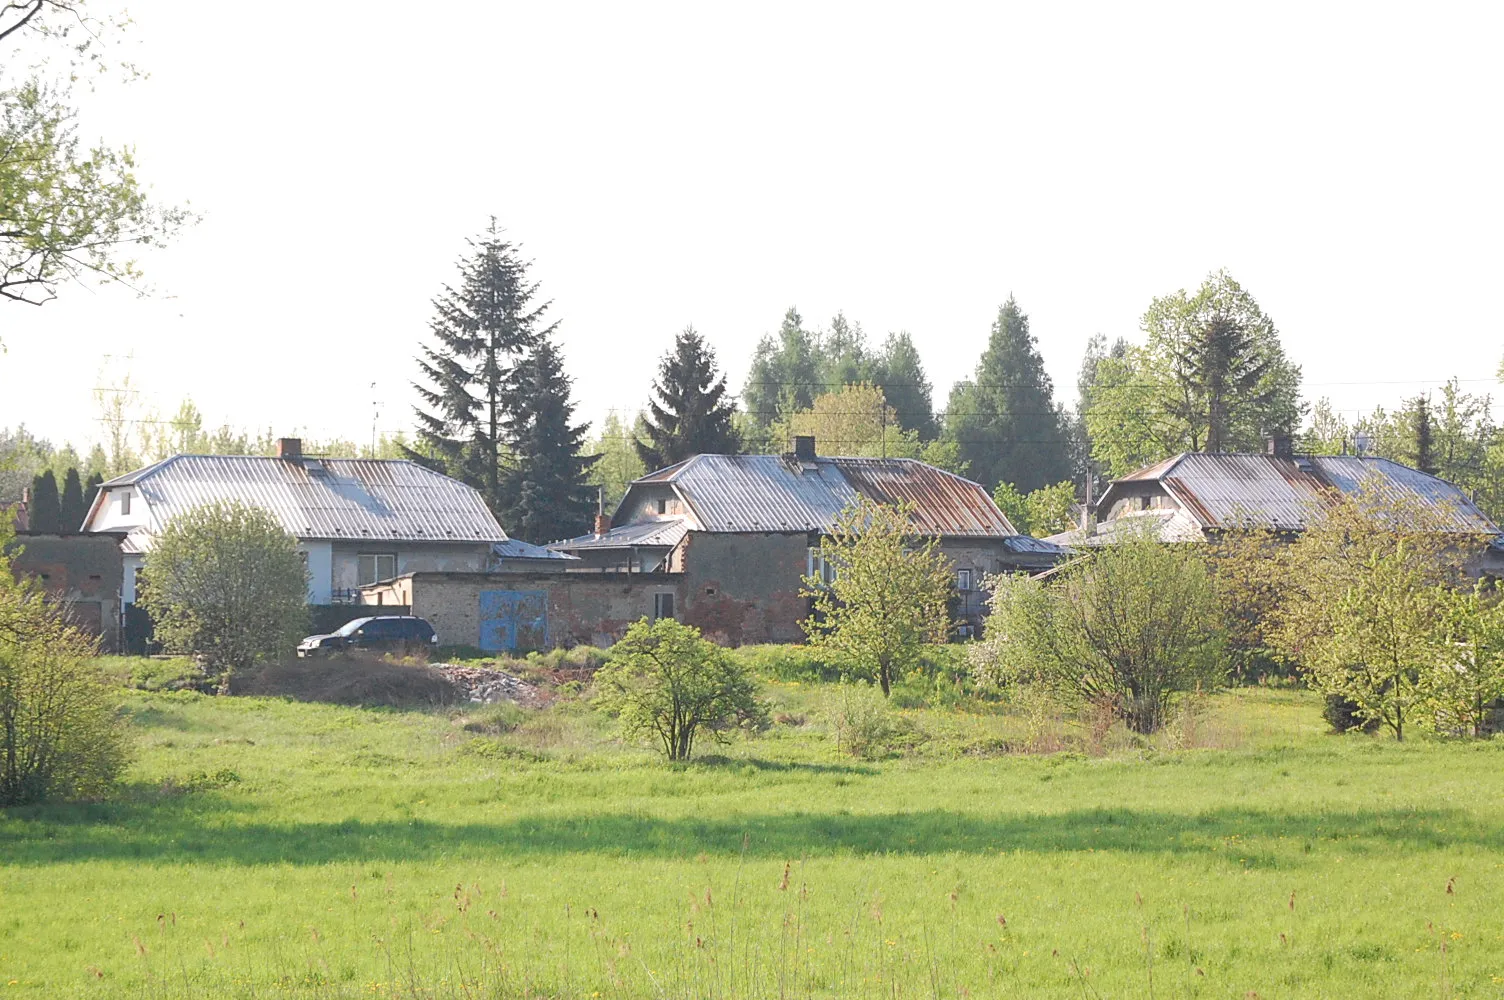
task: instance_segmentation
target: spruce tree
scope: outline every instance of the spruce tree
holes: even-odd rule
[[[417,449],[404,449],[407,456],[478,488],[493,511],[499,512],[507,505],[503,492],[504,467],[507,458],[503,441],[508,409],[506,394],[520,360],[552,332],[555,326],[543,324],[548,302],[536,302],[538,286],[527,278],[528,263],[521,258],[519,246],[504,239],[493,218],[487,232],[469,243],[472,253],[459,262],[460,280],[457,287],[446,286],[433,301],[435,315],[430,327],[435,344],[424,346],[418,360],[422,381],[414,384],[424,405],[414,409],[418,419]]]
[[[1418,395],[1409,400],[1407,416],[1412,446],[1405,457],[1413,467],[1421,471],[1434,475],[1440,470],[1437,460],[1431,409],[1429,398],[1424,395]]]
[[[590,483],[590,470],[599,457],[581,455],[588,425],[573,423],[574,406],[571,400],[571,380],[564,374],[561,355],[550,338],[545,335],[511,373],[503,396],[506,412],[503,428],[509,455],[501,485],[503,504],[500,517],[510,536],[540,544],[584,533],[594,512],[597,489]]]
[[[59,493],[54,473],[50,469],[33,479],[31,504],[28,509],[28,519],[29,531],[36,533],[57,533],[61,530],[60,525],[61,517]]]
[[[1266,408],[1273,399],[1273,389],[1263,386],[1273,360],[1260,352],[1258,343],[1246,326],[1228,314],[1218,311],[1206,316],[1194,331],[1173,349],[1174,369],[1184,390],[1183,396],[1169,399],[1165,407],[1171,416],[1194,428],[1206,428],[1202,451],[1213,452],[1227,451],[1233,410],[1247,407]]]
[[[79,532],[88,509],[84,505],[84,494],[77,467],[70,467],[66,474],[60,501],[60,529],[67,533]]]
[[[1062,413],[1054,402],[1052,381],[1046,373],[1027,319],[1012,296],[1000,309],[973,380],[959,383],[952,391],[946,417],[946,437],[954,442],[972,477],[991,490],[1003,481],[1014,483],[1024,494],[1071,477],[1069,441]]]
[[[714,351],[691,326],[678,335],[673,349],[661,358],[658,377],[652,385],[657,399],[649,400],[649,415],[646,423],[647,441],[635,440],[637,453],[648,470],[656,470],[698,454],[737,454],[740,448],[740,439],[733,425],[736,405],[726,394],[726,378],[719,370]]]

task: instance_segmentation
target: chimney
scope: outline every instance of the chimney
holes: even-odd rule
[[[302,457],[301,440],[298,438],[286,437],[277,439],[277,457],[285,461],[295,463],[301,463]]]
[[[21,502],[14,509],[14,529],[21,534],[29,531],[29,522],[31,502],[31,486],[24,486],[22,490]]]
[[[1292,436],[1287,435],[1275,435],[1267,438],[1267,454],[1277,459],[1286,460],[1292,460],[1294,455]]]
[[[815,436],[811,435],[798,435],[793,438],[794,458],[799,462],[815,462],[816,454]]]
[[[605,534],[611,529],[611,517],[603,513],[599,513],[595,516],[594,523],[594,533],[598,536]]]

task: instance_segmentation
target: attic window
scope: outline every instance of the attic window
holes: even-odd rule
[[[657,509],[657,513],[661,515],[667,513],[668,503],[667,499],[660,498],[656,501]]]
[[[120,495],[120,511],[121,515],[129,515],[131,512],[131,503],[132,495],[129,490],[123,490]]]

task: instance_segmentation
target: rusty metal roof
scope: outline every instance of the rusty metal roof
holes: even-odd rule
[[[371,539],[451,542],[503,542],[509,539],[474,488],[409,461],[304,458],[296,462],[272,457],[179,455],[104,483],[100,492],[123,486],[134,486],[148,505],[155,531],[186,510],[211,502],[240,501],[269,510],[289,533],[303,539]]]
[[[1392,496],[1420,500],[1446,517],[1451,531],[1498,534],[1499,530],[1456,485],[1390,460],[1364,456],[1301,456],[1281,458],[1265,454],[1184,453],[1118,479],[1104,494],[1098,509],[1110,510],[1113,503],[1131,490],[1121,485],[1155,480],[1203,528],[1219,528],[1251,523],[1295,531],[1308,525],[1314,515],[1331,502],[1332,492],[1355,493],[1365,481]]]
[[[636,483],[671,483],[687,503],[696,529],[714,532],[762,532],[829,531],[859,493],[882,503],[912,502],[915,527],[925,534],[940,536],[1017,537],[1017,533],[980,485],[914,459],[823,457],[802,461],[779,455],[699,455],[641,478]]]

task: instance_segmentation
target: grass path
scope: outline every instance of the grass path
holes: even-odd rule
[[[1316,699],[1291,692],[1243,691],[1222,699],[1217,712],[1237,749],[977,758],[935,752],[871,764],[838,757],[817,724],[781,728],[703,763],[671,768],[616,745],[585,716],[559,711],[528,740],[475,738],[446,716],[175,694],[128,695],[144,744],[126,795],[118,802],[0,812],[0,996],[1038,997],[1504,997],[1504,744],[1423,744],[1321,735]],[[920,724],[964,732],[989,720],[920,713]],[[814,695],[784,689],[785,705],[810,708]]]

